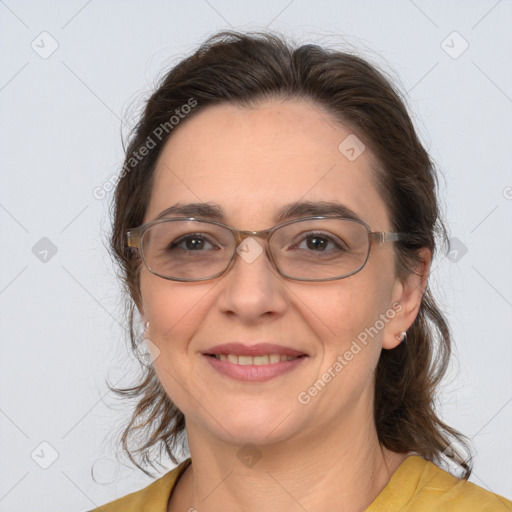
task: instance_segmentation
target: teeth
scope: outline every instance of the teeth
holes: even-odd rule
[[[235,364],[246,365],[258,365],[273,364],[277,363],[281,361],[288,361],[292,360],[297,359],[297,356],[289,356],[277,354],[272,354],[256,356],[252,357],[253,356],[242,355],[238,356],[233,354],[222,354],[218,355],[215,355],[215,358],[224,361],[228,361]]]
[[[253,360],[255,365],[264,364],[269,364],[269,355],[264,355],[260,356],[257,356],[253,357]]]

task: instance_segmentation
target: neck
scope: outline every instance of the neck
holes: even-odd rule
[[[256,447],[249,445],[244,448],[195,434],[194,428],[187,428],[191,456],[193,463],[185,472],[180,480],[180,507],[171,506],[169,510],[196,510],[200,512],[276,511],[333,510],[344,512],[361,512],[367,508],[387,483],[394,472],[407,456],[389,451],[379,444],[375,429],[342,428],[338,425],[319,436],[306,433],[281,443]]]

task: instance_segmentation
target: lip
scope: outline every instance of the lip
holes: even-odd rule
[[[306,353],[289,347],[268,343],[260,343],[252,345],[246,345],[239,343],[228,343],[215,346],[202,352],[203,355],[214,354],[212,355],[228,354],[252,356],[259,356],[269,354],[277,354],[291,356],[296,356],[309,355]]]
[[[261,365],[243,365],[230,362],[226,360],[219,360],[206,354],[202,354],[202,357],[218,372],[232,379],[243,382],[264,382],[283,375],[295,369],[302,364],[309,357],[305,355],[296,359],[288,361],[281,361],[277,363]],[[241,355],[250,355],[245,353],[240,354]],[[256,355],[263,355],[261,354],[253,354]]]

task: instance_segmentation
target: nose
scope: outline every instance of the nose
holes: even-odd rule
[[[254,237],[247,237],[237,247],[234,261],[223,278],[222,289],[218,299],[218,305],[223,313],[238,317],[245,322],[256,323],[263,318],[283,316],[288,306],[288,302],[285,291],[284,279],[274,267],[267,254],[263,241]]]

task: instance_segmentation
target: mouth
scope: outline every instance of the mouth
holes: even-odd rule
[[[284,361],[291,361],[308,356],[304,354],[297,356],[292,356],[277,353],[254,356],[246,355],[238,355],[230,353],[221,353],[219,354],[203,354],[209,357],[222,361],[227,361],[234,364],[243,365],[254,365],[256,366],[277,364]]]
[[[301,366],[309,358],[308,354],[298,350],[270,343],[261,343],[250,346],[239,343],[229,343],[210,348],[201,354],[214,370],[224,376],[242,382],[263,382],[286,374]]]

